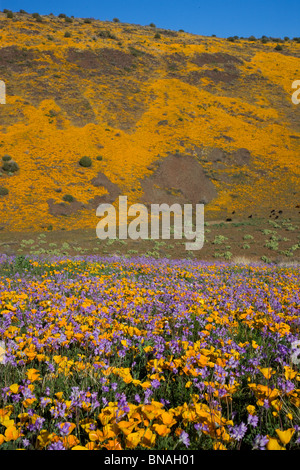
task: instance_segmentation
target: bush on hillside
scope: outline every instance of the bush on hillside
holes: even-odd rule
[[[80,166],[85,167],[91,167],[92,163],[92,161],[90,157],[85,156],[81,158],[79,162]]]

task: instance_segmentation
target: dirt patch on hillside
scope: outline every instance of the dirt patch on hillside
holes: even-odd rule
[[[178,203],[182,204],[187,203],[197,204],[198,203],[208,203],[217,196],[217,192],[213,184],[205,174],[203,169],[199,162],[194,158],[188,155],[177,154],[179,155],[170,155],[163,160],[151,176],[140,182],[144,192],[144,196],[142,198],[142,202],[150,204],[155,203],[165,203],[169,204]]]
[[[102,196],[97,196],[95,200],[95,204],[98,205],[101,203],[113,203],[115,200],[121,193],[119,186],[114,183],[111,182],[106,176],[106,175],[101,172],[99,172],[97,176],[91,180],[91,184],[96,187],[104,187],[108,192],[109,193]]]
[[[51,199],[47,200],[47,201],[49,209],[49,214],[53,215],[54,216],[67,216],[71,215],[76,212],[85,208],[84,204],[76,200],[73,201],[69,203],[62,202],[60,203],[56,203]]]
[[[240,148],[232,153],[231,157],[235,165],[249,165],[251,160],[251,154],[249,150],[245,148]]]
[[[14,72],[21,72],[27,67],[31,65],[35,58],[35,54],[34,51],[21,49],[15,46],[9,46],[0,48],[0,68],[3,67],[10,70]]]
[[[191,62],[201,67],[205,65],[209,65],[220,64],[224,65],[227,64],[243,64],[243,62],[240,58],[224,53],[204,53],[200,54],[196,53],[191,61]]]
[[[74,48],[69,48],[68,50],[66,59],[70,62],[85,69],[101,69],[101,73],[104,73],[108,71],[108,69],[102,67],[111,65],[111,66],[119,68],[131,67],[135,58],[132,55],[125,52],[110,48],[106,48],[100,49],[95,52],[87,50],[86,49],[82,51]]]
[[[240,71],[233,65],[226,65],[224,70],[214,69],[209,69],[201,71],[194,70],[189,73],[186,77],[182,76],[181,79],[191,85],[195,86],[199,85],[201,78],[208,78],[215,83],[223,82],[224,83],[230,83],[240,77]]]

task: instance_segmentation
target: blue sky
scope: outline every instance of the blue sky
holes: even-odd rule
[[[299,0],[234,0],[230,1],[222,0],[107,0],[88,0],[80,2],[76,2],[69,0],[45,0],[41,2],[37,0],[0,0],[0,11],[6,8],[16,12],[22,9],[29,13],[54,14],[64,13],[69,16],[82,17],[90,17],[102,20],[112,20],[115,16],[123,22],[144,25],[154,22],[157,27],[175,30],[182,29],[187,32],[209,36],[215,34],[220,37],[226,37],[236,35],[246,37],[253,35],[259,38],[263,35],[277,37],[291,37],[300,36],[300,22],[299,18],[300,12]]]

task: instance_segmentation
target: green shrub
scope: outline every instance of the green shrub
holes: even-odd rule
[[[108,30],[101,30],[98,34],[99,37],[107,38],[111,39],[115,39],[116,41],[117,37]]]
[[[214,241],[211,243],[216,244],[221,244],[227,240],[228,240],[228,238],[222,235],[216,235]]]
[[[158,33],[156,33],[154,37],[156,39],[160,39],[161,37],[162,36]]]
[[[9,192],[7,188],[0,186],[0,196],[4,196],[8,194]]]
[[[102,161],[103,159],[103,157],[101,156],[97,156],[97,158],[95,158],[99,161]]]
[[[223,255],[223,256],[226,260],[230,260],[232,257],[232,253],[230,251],[226,251]]]
[[[71,37],[71,33],[67,31],[66,31],[64,35],[65,38],[70,38]]]
[[[36,19],[37,22],[42,22],[42,18],[39,13],[34,13],[33,12],[32,17]]]
[[[92,22],[90,18],[85,18],[84,21],[84,23],[88,24],[92,24],[90,23]]]
[[[283,47],[279,44],[278,43],[274,49],[277,51],[282,51],[283,49]]]
[[[58,18],[62,18],[65,19],[67,17],[66,14],[60,13],[58,16]]]
[[[91,167],[92,163],[92,161],[90,157],[85,156],[81,158],[79,162],[80,166],[85,167]]]
[[[12,159],[11,156],[10,156],[6,154],[6,155],[3,156],[2,159],[4,162],[10,161]]]
[[[266,242],[265,246],[270,249],[275,251],[278,250],[278,242],[275,240],[270,240]]]
[[[14,18],[14,15],[12,11],[8,11],[6,14],[6,17],[11,19]]]
[[[72,195],[68,194],[67,194],[63,196],[63,200],[66,202],[70,202],[70,203],[74,201],[74,197]]]
[[[4,171],[12,173],[18,171],[19,167],[17,163],[13,160],[12,160],[4,162],[2,168]]]
[[[68,17],[65,17],[65,22],[68,23],[73,23],[73,22],[72,18]]]
[[[121,21],[117,18],[113,18],[113,22],[118,23]]]
[[[150,23],[149,26],[153,28],[156,28],[156,25],[154,23]]]

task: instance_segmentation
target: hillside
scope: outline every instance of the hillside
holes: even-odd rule
[[[1,231],[40,231],[48,227],[54,230],[96,228],[96,208],[101,201],[114,202],[118,195],[127,195],[130,202],[204,202],[206,206],[206,219],[216,220],[231,217],[266,216],[272,208],[299,217],[300,187],[299,177],[300,107],[291,103],[292,82],[300,78],[300,43],[289,39],[282,44],[282,50],[275,50],[277,42],[244,39],[228,40],[117,22],[63,18],[16,13],[10,18],[0,12],[0,79],[6,83],[6,104],[0,106],[0,156],[9,155],[17,164],[17,171],[1,170],[0,186],[9,192],[0,196]],[[92,159],[92,167],[82,167],[78,162],[85,155]]]

